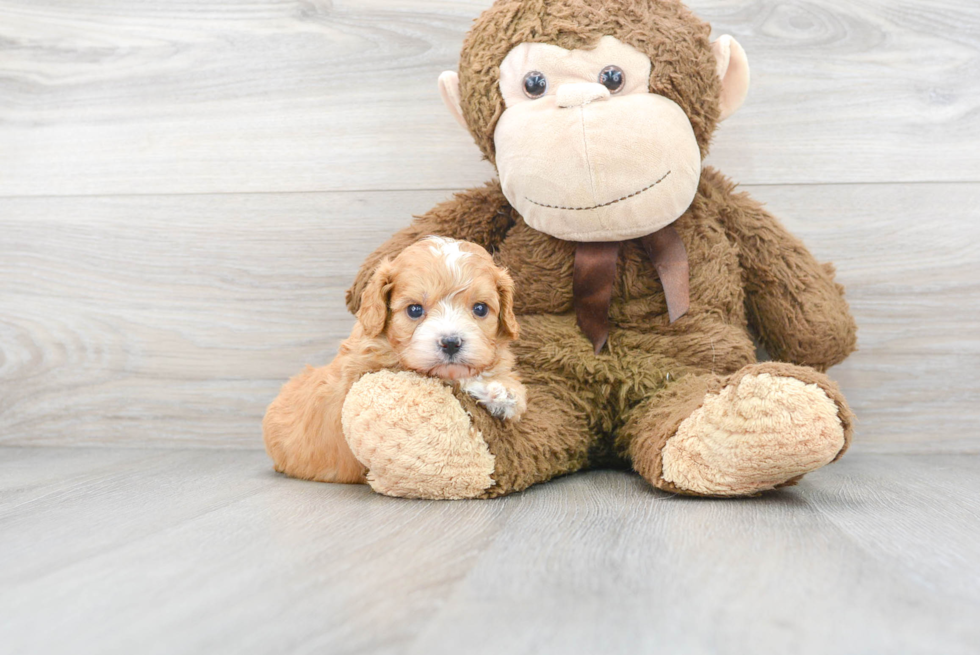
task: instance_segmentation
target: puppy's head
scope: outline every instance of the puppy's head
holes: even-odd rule
[[[425,374],[451,379],[471,377],[493,366],[499,359],[509,341],[517,338],[519,328],[513,309],[513,283],[506,271],[497,267],[484,249],[476,244],[437,237],[428,237],[407,248],[393,260],[382,261],[364,292],[358,317],[367,337],[385,336],[405,367]]]

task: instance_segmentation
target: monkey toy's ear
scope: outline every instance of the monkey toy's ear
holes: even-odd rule
[[[737,41],[729,35],[723,35],[711,44],[712,51],[717,61],[717,71],[722,83],[722,88],[720,96],[720,120],[724,120],[733,114],[743,104],[748,92],[750,73],[746,53]]]
[[[445,105],[451,114],[464,129],[468,131],[468,127],[462,114],[460,97],[459,78],[458,74],[454,71],[446,71],[441,74],[439,78],[439,86],[441,95]]]

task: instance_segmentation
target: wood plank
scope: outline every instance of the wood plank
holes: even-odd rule
[[[942,535],[959,533],[954,543],[926,556],[915,575],[894,566],[897,552],[907,565],[922,553],[932,525],[946,522],[934,514],[934,507],[951,505],[962,518],[977,513],[976,494],[980,489],[976,458],[869,457],[857,455],[816,474],[801,487],[742,502],[662,497],[629,475],[607,472],[557,481],[533,490],[498,537],[408,652],[415,654],[576,652],[771,653],[889,652],[904,653],[973,653],[980,637],[974,618],[980,609],[976,594],[965,591],[980,573],[975,542],[980,533],[976,520],[939,528]],[[904,498],[910,479],[924,497],[911,503]],[[941,559],[953,553],[954,564],[944,567]],[[900,473],[891,470],[896,459],[903,462]],[[850,489],[853,479],[870,481]],[[946,574],[923,581],[938,569]],[[819,496],[819,511],[810,503]],[[876,549],[867,546],[883,538]]]
[[[294,0],[261,0],[245,4],[223,0],[182,0],[161,4],[108,0],[82,3],[0,0],[0,195],[262,192],[460,188],[475,185],[492,175],[469,138],[442,109],[434,83],[440,71],[455,68],[463,34],[489,0],[384,0],[311,3]],[[980,163],[974,151],[980,136],[980,75],[980,6],[972,0],[831,0],[821,3],[785,3],[774,0],[692,0],[691,6],[714,24],[717,33],[733,33],[745,47],[752,63],[753,87],[747,104],[716,136],[711,162],[744,183],[980,181]]]
[[[367,653],[760,653],[974,653],[980,634],[975,618],[980,610],[980,464],[977,456],[853,455],[808,477],[800,486],[744,501],[689,499],[654,491],[636,475],[601,471],[564,478],[494,501],[409,501],[378,496],[366,487],[307,483],[276,476],[261,452],[0,448],[0,481],[34,467],[36,498],[27,503],[0,490],[0,640],[6,653],[189,653],[227,651],[248,654],[294,652]],[[46,478],[49,462],[62,471],[62,479]]]
[[[911,456],[858,457],[842,465],[828,467],[811,476],[799,491],[807,503],[820,511],[863,550],[901,577],[913,580],[922,587],[973,605],[980,603],[980,542],[977,532],[980,527],[980,489],[977,484],[979,462],[976,456],[949,456],[922,453]],[[926,525],[921,518],[927,515],[931,518]]]
[[[305,364],[325,364],[354,323],[343,306],[343,294],[364,256],[396,229],[449,194],[436,191],[220,196],[0,199],[0,439],[0,443],[27,445],[125,444],[147,446],[260,447],[260,417],[281,384]],[[980,185],[963,185],[858,185],[749,188],[823,259],[836,261],[860,328],[860,351],[833,371],[858,414],[858,448],[976,452],[980,445],[980,342],[975,309],[980,303]]]
[[[830,374],[839,381],[857,414],[858,445],[873,450],[906,452],[938,449],[953,452],[979,452],[980,446],[980,326],[977,321],[980,294],[980,185],[916,185],[900,187],[885,185],[846,185],[808,188],[762,187],[750,189],[754,196],[768,202],[769,209],[808,244],[820,260],[834,261],[858,324],[858,351]]]
[[[5,587],[56,575],[60,570],[93,557],[102,557],[123,543],[155,538],[178,525],[246,498],[275,483],[276,475],[266,467],[267,474],[246,476],[233,463],[243,461],[229,453],[177,450],[149,451],[140,449],[121,452],[112,448],[82,449],[78,452],[53,449],[50,458],[62,473],[55,479],[45,472],[49,459],[44,450],[31,455],[35,478],[29,489],[3,493],[0,520],[4,534],[3,554],[18,565],[4,569],[0,582]],[[140,488],[136,503],[131,487],[138,479]],[[34,526],[45,525],[43,540]],[[254,453],[252,459],[262,459],[262,453]],[[9,449],[1,448],[0,457],[4,457]],[[86,529],[79,530],[80,518]]]
[[[0,496],[0,585],[0,639],[5,653],[200,653],[231,648],[241,653],[328,652],[378,652],[408,640],[420,629],[420,620],[433,612],[506,520],[507,506],[499,503],[432,503],[387,499],[360,485],[328,485],[290,480],[273,473],[264,453],[200,451],[138,452],[142,455],[116,466],[90,470],[84,456],[66,480],[50,483],[37,501],[8,510],[5,496]],[[42,469],[55,449],[30,449],[35,468]],[[0,480],[6,472],[3,454],[17,449],[0,447]],[[61,457],[72,458],[86,449],[73,449]]]
[[[0,286],[0,442],[40,444],[140,443],[144,445],[261,446],[259,419],[281,384],[306,363],[325,364],[354,324],[344,305],[344,294],[360,262],[396,226],[448,195],[442,192],[155,197],[0,200]]]

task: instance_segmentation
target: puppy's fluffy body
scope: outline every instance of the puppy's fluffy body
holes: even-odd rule
[[[338,355],[327,367],[309,367],[288,382],[268,409],[263,424],[265,444],[276,470],[294,477],[329,482],[354,483],[365,482],[365,469],[353,456],[344,437],[341,422],[342,407],[349,389],[362,375],[384,369],[413,371],[455,382],[502,420],[518,420],[526,408],[525,389],[513,371],[514,359],[508,344],[518,336],[518,325],[513,312],[513,283],[507,272],[495,266],[489,254],[479,245],[431,236],[411,246],[393,260],[381,262],[363,294],[357,322],[350,337],[341,344]]]

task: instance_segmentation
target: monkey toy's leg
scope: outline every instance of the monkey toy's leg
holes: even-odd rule
[[[744,496],[795,483],[800,477],[840,457],[850,442],[852,416],[837,386],[823,374],[806,367],[774,362],[748,365],[727,378],[711,374],[691,374],[674,381],[635,408],[619,435],[618,447],[631,458],[634,468],[657,488],[676,493],[705,496]]]
[[[367,480],[374,490],[387,495],[416,498],[450,499],[500,496],[584,467],[593,438],[584,415],[552,388],[532,382],[527,383],[527,410],[520,421],[495,419],[472,398],[438,380],[407,372],[384,371],[363,376],[351,389],[343,406],[343,429],[354,456],[368,468]]]

